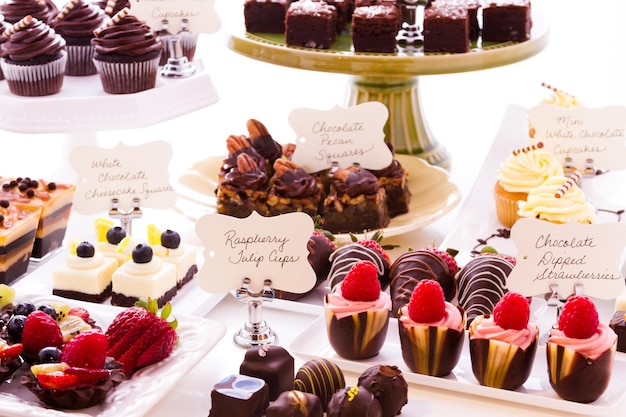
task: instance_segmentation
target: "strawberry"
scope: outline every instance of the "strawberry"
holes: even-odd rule
[[[78,379],[78,383],[83,384],[91,384],[95,382],[106,378],[110,375],[110,371],[104,368],[92,369],[94,368],[88,368],[72,367],[70,366],[63,371],[64,374],[69,375],[75,375]]]
[[[72,307],[67,313],[67,315],[77,316],[77,317],[81,318],[84,322],[88,322],[89,318],[89,313],[85,308],[79,307]]]
[[[527,327],[530,317],[530,308],[528,299],[520,294],[512,292],[507,292],[497,303],[494,307],[493,312],[494,323],[504,329],[522,330]]]
[[[378,271],[376,265],[369,261],[358,261],[352,265],[348,273],[341,284],[341,292],[344,298],[353,301],[375,301],[380,297],[381,287],[378,278]]]
[[[445,314],[445,301],[443,291],[441,286],[437,281],[429,279],[423,279],[417,283],[410,298],[408,306],[409,317],[414,321],[420,323],[431,323],[441,320]]]
[[[22,343],[17,343],[10,345],[3,340],[0,340],[0,360],[9,359],[13,359],[19,356],[23,352],[23,347]]]
[[[444,260],[448,266],[450,271],[450,275],[455,275],[458,271],[458,265],[456,261],[453,256],[449,253],[436,248],[432,246],[428,246],[424,248],[424,249],[438,256]]]
[[[63,336],[59,326],[55,319],[42,311],[35,311],[27,316],[22,333],[22,342],[24,351],[28,356],[37,355],[40,349],[50,346],[61,348],[63,344]]]
[[[335,250],[336,246],[333,242],[324,232],[316,230],[312,232],[312,236],[318,237],[322,239],[328,246],[331,250]]]
[[[562,330],[567,337],[579,339],[585,339],[594,335],[597,331],[599,323],[598,313],[594,304],[588,297],[582,296],[572,296],[566,302],[559,316],[558,325],[560,330]]]
[[[57,390],[66,390],[74,387],[79,384],[79,380],[78,376],[74,375],[67,374],[62,371],[53,371],[55,372],[38,373],[36,377],[41,387],[46,389]]]
[[[387,263],[391,263],[391,260],[389,255],[387,252],[376,240],[372,239],[367,239],[363,240],[360,240],[355,243],[359,244],[367,247],[374,250],[380,254],[387,262]]]
[[[171,355],[177,340],[176,328],[177,320],[168,320],[171,312],[171,306],[168,302],[159,313],[156,300],[141,300],[137,305],[123,311],[116,316],[106,332],[109,342],[107,354],[122,363],[124,371],[129,374],[143,367],[160,361]]]
[[[66,363],[72,367],[76,367],[94,369],[102,369],[104,365],[107,353],[108,343],[106,335],[100,331],[95,329],[81,332],[69,341],[64,347],[61,353],[60,360]]]

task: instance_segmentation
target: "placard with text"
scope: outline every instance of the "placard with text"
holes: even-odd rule
[[[564,299],[575,292],[575,285],[582,285],[584,294],[603,299],[614,299],[624,290],[624,278],[620,273],[623,251],[626,244],[626,223],[581,224],[573,220],[565,224],[558,224],[536,219],[520,219],[511,228],[511,237],[517,247],[516,265],[507,280],[508,290],[531,296],[549,293],[551,285],[558,285],[559,296]]]
[[[316,282],[315,272],[308,261],[308,243],[314,228],[313,219],[308,215],[301,212],[288,213],[278,216],[264,217],[253,211],[249,217],[239,218],[214,213],[203,216],[196,222],[196,233],[204,245],[204,264],[198,274],[198,281],[201,288],[208,292],[213,293],[235,290],[241,287],[244,278],[251,279],[250,288],[258,293],[263,287],[264,280],[270,279],[272,288],[299,294],[307,292],[313,288]]]
[[[186,19],[188,23],[187,30],[193,33],[202,33],[209,34],[217,32],[221,26],[221,22],[215,10],[214,4],[214,0],[130,0],[131,8],[131,13],[147,23],[154,31],[159,31],[162,26],[162,21],[167,20],[168,31],[173,34],[177,34],[181,29],[181,25],[182,19]]]
[[[585,167],[588,159],[592,160],[592,165],[604,170],[613,170],[624,169],[626,165],[626,107],[620,106],[612,106],[595,109],[591,109],[582,107],[564,108],[552,105],[542,104],[528,110],[528,119],[535,131],[534,139],[542,141],[546,150],[564,163],[567,158],[571,158],[573,166],[582,171]]]
[[[139,206],[160,209],[172,208],[177,201],[177,194],[170,182],[168,167],[172,157],[172,146],[166,142],[159,141],[136,146],[128,146],[122,143],[113,148],[105,148],[94,146],[80,146],[71,150],[69,157],[70,163],[77,173],[77,188],[73,208],[83,214],[93,214],[105,212],[111,208],[113,199],[118,199],[120,209],[127,211],[133,207],[133,199],[139,199]]]
[[[296,148],[292,160],[306,171],[311,173],[316,172],[329,168],[334,162],[338,163],[339,167],[346,168],[356,163],[360,164],[364,168],[376,170],[385,168],[392,162],[393,156],[385,141],[384,127],[389,113],[385,105],[379,102],[369,102],[346,108],[338,106],[328,111],[301,108],[293,110],[289,117],[289,123],[296,133]]]

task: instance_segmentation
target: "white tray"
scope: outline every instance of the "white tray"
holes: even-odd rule
[[[463,351],[459,362],[451,374],[445,377],[432,377],[411,372],[403,362],[396,319],[390,319],[386,341],[380,353],[373,358],[357,361],[344,359],[337,355],[328,342],[325,317],[321,316],[308,327],[303,330],[292,342],[289,347],[290,352],[304,360],[319,358],[326,358],[333,361],[343,370],[360,374],[370,366],[382,364],[395,365],[401,369],[408,384],[415,386],[424,386],[468,394],[515,403],[586,415],[600,415],[608,413],[618,405],[626,391],[626,354],[617,352],[611,380],[606,392],[592,404],[583,404],[567,401],[558,397],[549,384],[544,346],[538,346],[532,373],[524,385],[516,391],[511,391],[482,386],[477,381],[473,375],[469,353],[469,346],[466,338]]]
[[[177,383],[184,376],[214,348],[226,332],[226,326],[216,321],[174,313],[179,323],[177,330],[179,340],[171,356],[160,362],[142,369],[110,392],[102,404],[82,410],[73,410],[63,411],[47,408],[29,391],[19,383],[19,376],[23,371],[19,370],[10,383],[1,383],[0,388],[0,415],[7,417],[38,417],[71,416],[88,417],[140,417],[148,413],[152,407],[172,389]],[[122,308],[74,301],[52,296],[34,295],[19,295],[19,300],[29,300],[37,305],[52,301],[60,301],[72,306],[81,306],[87,309],[98,324],[105,330]]]

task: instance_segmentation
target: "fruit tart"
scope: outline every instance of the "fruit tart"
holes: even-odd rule
[[[102,402],[109,392],[126,379],[120,364],[107,358],[107,337],[99,328],[82,332],[65,344],[62,349],[45,349],[46,355],[40,355],[43,362],[32,365],[27,372],[21,376],[20,383],[32,392],[43,403],[54,408],[71,409],[80,409],[90,407]]]

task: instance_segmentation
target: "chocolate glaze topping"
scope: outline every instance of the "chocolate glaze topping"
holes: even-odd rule
[[[294,170],[289,170],[274,179],[273,187],[277,195],[282,197],[299,198],[304,198],[317,195],[319,192],[315,178],[301,168],[297,168]]]
[[[33,17],[46,23],[55,16],[58,12],[56,5],[50,0],[43,1],[35,0],[10,0],[0,5],[0,14],[4,15],[5,20],[10,23],[16,23],[24,17],[30,15]]]
[[[81,0],[63,17],[59,18],[59,15],[55,16],[50,23],[50,26],[58,33],[65,38],[91,38],[95,35],[92,33],[110,19],[98,6],[93,3],[86,0]]]
[[[222,181],[223,185],[228,186],[238,191],[257,190],[266,190],[268,187],[269,181],[266,174],[258,168],[244,171],[237,167],[229,171],[224,177]]]
[[[378,193],[379,185],[375,176],[369,171],[355,167],[351,167],[349,170],[339,169],[334,173],[334,178],[339,180],[333,183],[336,190],[339,195],[346,194],[351,197],[355,197],[362,194],[370,195]]]
[[[102,29],[91,42],[95,47],[96,54],[106,55],[109,54],[118,54],[135,57],[144,55],[159,51],[163,49],[163,45],[147,24],[132,15],[128,15],[117,23]]]
[[[8,40],[0,45],[1,55],[15,62],[25,62],[41,56],[57,57],[64,50],[66,41],[45,23],[34,17],[31,22],[21,29],[9,36]]]

